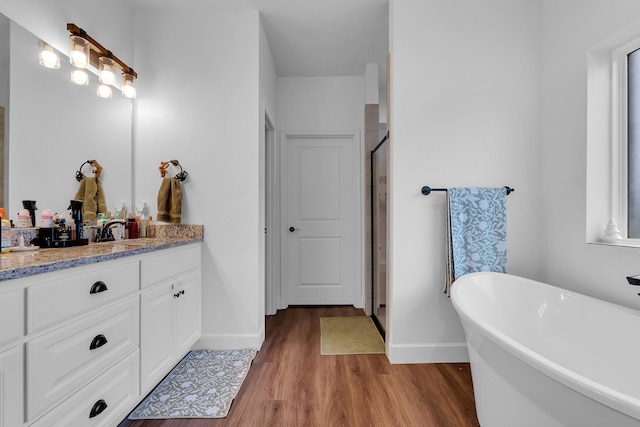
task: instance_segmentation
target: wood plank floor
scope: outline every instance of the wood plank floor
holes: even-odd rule
[[[362,315],[363,311],[350,307],[292,307],[266,319],[266,339],[225,419],[211,419],[122,421],[118,427],[268,427],[331,427],[335,426],[352,427],[479,427],[476,416],[469,364],[431,364],[391,365],[385,355],[356,355],[320,356],[320,317]]]

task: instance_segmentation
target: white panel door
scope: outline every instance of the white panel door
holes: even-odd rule
[[[284,231],[287,235],[287,273],[290,305],[354,304],[355,279],[355,235],[357,203],[357,177],[354,165],[356,146],[353,136],[288,136],[286,140],[287,161],[286,170],[287,223]]]

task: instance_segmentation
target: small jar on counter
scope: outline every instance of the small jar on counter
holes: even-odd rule
[[[128,238],[131,239],[135,239],[139,238],[139,226],[138,222],[136,222],[135,218],[129,218],[127,224],[126,224],[128,231]]]

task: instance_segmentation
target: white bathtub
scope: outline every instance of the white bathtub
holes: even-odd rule
[[[640,426],[640,312],[542,283],[502,273],[472,273],[459,279],[452,285],[451,298],[464,326],[470,359],[478,419],[482,427],[588,427],[613,427]],[[629,286],[621,276],[619,286]]]

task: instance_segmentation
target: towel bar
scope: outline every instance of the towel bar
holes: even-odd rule
[[[441,191],[445,192],[449,189],[445,188],[432,188],[428,186],[423,186],[421,190],[422,194],[424,195],[428,195],[433,191]],[[506,190],[506,194],[508,195],[512,192],[516,190],[515,189],[508,186],[503,186]]]

